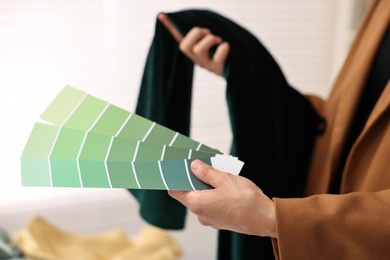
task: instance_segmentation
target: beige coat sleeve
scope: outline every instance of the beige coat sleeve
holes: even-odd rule
[[[390,255],[390,189],[377,192],[358,192],[341,195],[322,194],[299,199],[281,199],[275,198],[278,238],[272,241],[277,259],[285,260],[294,259],[355,259],[389,259]]]

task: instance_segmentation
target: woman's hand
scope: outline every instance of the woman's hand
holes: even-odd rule
[[[217,229],[228,230],[251,235],[276,237],[276,228],[275,207],[273,201],[266,196],[255,184],[248,179],[243,177],[221,172],[215,169],[199,160],[194,160],[191,165],[191,169],[195,176],[202,181],[214,187],[214,189],[197,191],[168,191],[169,195],[179,201],[198,217],[200,223]]]
[[[221,37],[213,34],[209,29],[200,27],[194,27],[184,36],[179,32],[166,14],[161,13],[158,17],[159,20],[167,29],[171,33],[175,40],[179,42],[179,47],[181,51],[195,63],[204,68],[220,76],[223,76],[223,71],[225,63],[229,53],[230,48],[228,43],[223,41]],[[216,45],[215,53],[210,57],[210,49]]]

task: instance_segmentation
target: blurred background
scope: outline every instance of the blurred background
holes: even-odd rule
[[[147,53],[153,36],[156,16],[159,12],[170,12],[189,8],[212,9],[235,21],[253,33],[265,45],[278,61],[291,85],[304,93],[315,94],[325,98],[344,59],[367,4],[367,0],[295,0],[201,0],[143,1],[109,0],[0,0],[0,160],[2,168],[0,172],[0,227],[13,234],[24,227],[31,216],[40,214],[64,230],[87,234],[93,234],[117,228],[123,229],[131,236],[135,236],[146,223],[138,216],[138,206],[132,196],[125,190],[21,187],[20,157],[33,125],[49,103],[66,84],[80,89],[130,111],[134,110]],[[229,154],[231,138],[225,95],[225,81],[199,68],[195,68],[192,116],[191,138]],[[216,239],[216,230],[201,226],[193,215],[189,213],[186,229],[171,232],[185,252],[184,259],[215,259]]]

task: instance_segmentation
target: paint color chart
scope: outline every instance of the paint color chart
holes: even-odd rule
[[[197,179],[191,172],[189,167],[193,159],[199,159],[222,171],[238,175],[244,163],[236,157],[223,154],[188,137],[131,112],[125,110],[70,86],[65,86],[40,117],[45,123],[36,122],[24,148],[21,158],[22,185],[27,186],[116,188],[139,189],[172,190],[195,190],[210,189],[211,187]]]

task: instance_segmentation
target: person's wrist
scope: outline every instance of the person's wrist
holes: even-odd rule
[[[269,222],[268,229],[268,236],[272,238],[277,238],[277,230],[276,215],[276,211],[274,202],[272,199],[272,205],[270,208],[270,212],[268,216],[268,224]]]
[[[268,200],[265,204],[266,204],[259,208],[258,212],[254,214],[252,219],[249,223],[251,224],[246,229],[251,230],[255,233],[251,233],[259,236],[266,237],[277,238],[277,233],[276,214],[275,205],[273,201],[272,200]]]

